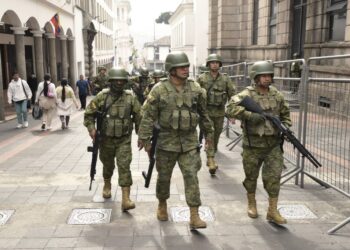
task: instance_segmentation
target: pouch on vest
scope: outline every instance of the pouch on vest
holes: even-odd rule
[[[124,119],[122,120],[123,124],[123,135],[128,135],[130,131],[130,119]]]
[[[116,138],[122,137],[123,133],[123,120],[117,119],[115,119],[114,122],[114,137],[118,137]]]
[[[164,128],[170,128],[172,127],[171,122],[172,118],[171,120],[171,114],[169,110],[165,110],[161,112],[159,116],[159,125]]]
[[[173,110],[170,122],[170,126],[171,128],[176,130],[179,129],[180,112],[180,110]]]
[[[181,110],[181,116],[179,124],[180,126],[180,130],[184,131],[188,131],[190,129],[191,125],[191,121],[190,112],[187,110]]]
[[[198,119],[198,114],[194,112],[190,112],[191,122],[191,129],[195,129],[197,127],[199,118]]]

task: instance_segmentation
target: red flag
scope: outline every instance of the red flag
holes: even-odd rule
[[[54,30],[55,36],[58,36],[59,35],[61,30],[60,25],[59,16],[57,12],[51,19],[50,21],[54,27],[56,29]]]

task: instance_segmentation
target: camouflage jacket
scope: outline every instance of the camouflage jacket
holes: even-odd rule
[[[84,114],[84,124],[89,131],[96,129],[95,124],[97,110],[103,112],[106,107],[109,107],[107,112],[102,122],[101,134],[105,136],[114,137],[121,137],[127,135],[131,135],[133,122],[137,133],[139,127],[140,121],[140,111],[141,107],[136,97],[131,90],[124,90],[123,94],[118,97],[110,94],[110,89],[104,89],[93,99],[87,107]]]
[[[108,87],[108,81],[109,79],[107,75],[101,76],[102,75],[98,75],[96,76],[95,76],[92,82],[95,89],[98,89],[99,91],[103,89]]]
[[[241,125],[243,129],[244,138],[243,139],[243,145],[248,146],[249,144],[253,147],[267,147],[281,142],[278,131],[268,119],[265,123],[258,125],[250,124],[249,119],[252,112],[246,111],[244,107],[237,105],[245,96],[249,96],[260,105],[264,112],[277,116],[281,121],[284,124],[289,127],[291,126],[290,110],[282,94],[274,87],[270,85],[268,94],[261,94],[256,90],[255,86],[249,86],[243,90],[243,91],[232,97],[227,107],[227,111],[226,112],[229,117],[238,119],[242,121]]]
[[[153,124],[157,121],[160,127],[159,137],[157,143],[157,147],[166,151],[179,152],[186,152],[198,147],[197,127],[199,119],[206,137],[212,136],[213,128],[206,109],[206,95],[204,90],[197,83],[192,80],[187,80],[182,91],[178,92],[168,79],[163,79],[153,87],[147,98],[147,100],[143,109],[144,112],[140,126],[139,135],[139,139],[145,143],[148,143],[152,135]]]
[[[230,79],[227,75],[220,73],[215,80],[210,73],[211,72],[207,72],[202,74],[198,78],[198,82],[201,86],[203,88],[207,91],[207,107],[209,116],[214,117],[221,117],[225,115],[225,106],[227,102],[235,93],[235,85]]]

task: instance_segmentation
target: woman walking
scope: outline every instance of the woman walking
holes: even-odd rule
[[[57,113],[59,116],[62,124],[61,128],[63,129],[68,128],[69,120],[70,120],[70,116],[74,110],[73,103],[77,109],[78,107],[78,103],[75,97],[73,89],[68,85],[68,80],[66,79],[62,79],[61,84],[62,85],[56,88],[57,98]]]
[[[51,81],[51,76],[47,74],[44,77],[44,81],[39,83],[39,84],[36,95],[36,103],[39,103],[39,105],[43,110],[42,123],[41,130],[50,130],[51,128],[51,124],[53,116],[55,111],[56,105],[56,100],[57,98],[55,86]]]

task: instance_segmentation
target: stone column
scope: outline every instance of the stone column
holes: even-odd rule
[[[72,87],[75,89],[76,85],[75,85],[77,80],[76,71],[76,67],[75,48],[75,38],[73,37],[68,37],[68,49],[69,59],[68,64],[69,62],[69,79]]]
[[[40,30],[35,30],[30,32],[34,35],[34,39],[35,57],[36,78],[37,77],[38,82],[40,82],[44,80],[44,69],[43,50],[43,46],[42,35],[44,32]]]
[[[24,38],[25,30],[29,29],[26,27],[10,27],[12,28],[10,29],[14,31],[15,39],[16,59],[17,71],[22,79],[27,79],[26,71],[25,52]]]
[[[51,80],[56,86],[57,84],[57,70],[56,51],[56,38],[54,34],[52,33],[46,33],[46,35],[49,41],[49,66],[50,70]]]
[[[68,66],[67,49],[67,36],[65,35],[60,35],[61,49],[61,53],[62,71],[62,78],[68,79]]]

